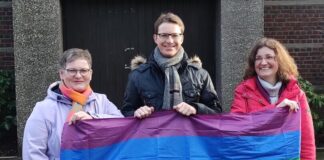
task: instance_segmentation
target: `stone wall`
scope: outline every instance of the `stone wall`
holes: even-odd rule
[[[16,0],[12,2],[13,10],[14,47],[16,81],[16,97],[17,119],[18,142],[20,147],[21,145],[25,123],[37,101],[42,100],[45,96],[48,86],[54,81],[58,80],[57,65],[58,58],[63,51],[62,42],[61,15],[60,1],[56,0]]]
[[[221,23],[220,31],[221,29],[219,44],[220,42],[220,58],[217,62],[219,65],[217,73],[221,73],[218,84],[222,85],[217,89],[219,90],[223,100],[223,105],[226,111],[228,111],[231,104],[234,90],[236,86],[242,79],[244,71],[246,59],[248,53],[254,42],[259,38],[263,36],[263,0],[250,0],[244,1],[228,0],[230,1],[223,0],[220,5],[221,15]]]

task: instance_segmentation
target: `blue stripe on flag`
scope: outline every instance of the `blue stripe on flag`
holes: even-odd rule
[[[208,160],[241,159],[239,160],[247,159],[260,160],[289,159],[299,159],[300,147],[300,131],[289,131],[291,132],[282,133],[277,135],[261,136],[245,136],[223,137],[189,136],[177,136],[153,138],[143,138],[133,139],[108,146],[92,148],[93,149],[73,150],[61,150],[61,160],[112,160],[116,159],[139,160],[182,160],[186,159],[195,160]]]

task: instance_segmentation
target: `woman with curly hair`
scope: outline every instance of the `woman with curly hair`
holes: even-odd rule
[[[244,81],[239,84],[235,89],[234,98],[231,108],[231,112],[247,113],[254,112],[276,107],[283,107],[288,106],[290,109],[295,111],[301,108],[301,159],[307,159],[312,160],[316,159],[315,144],[314,131],[312,118],[309,106],[305,94],[298,85],[297,77],[299,73],[298,72],[297,67],[293,59],[283,45],[277,40],[270,38],[261,38],[256,43],[249,54],[247,67],[244,76]]]

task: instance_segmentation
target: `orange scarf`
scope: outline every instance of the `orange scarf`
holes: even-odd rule
[[[74,89],[67,88],[63,82],[61,82],[59,86],[60,90],[61,91],[63,95],[73,100],[72,104],[72,108],[69,113],[67,117],[66,121],[69,122],[74,114],[75,113],[82,110],[82,108],[86,103],[90,94],[91,94],[92,90],[90,86],[88,86],[86,90],[82,93],[72,90]]]

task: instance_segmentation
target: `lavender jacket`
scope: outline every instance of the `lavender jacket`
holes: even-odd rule
[[[23,143],[23,159],[26,160],[48,160],[46,159],[55,160],[60,159],[60,151],[61,137],[63,126],[66,120],[66,118],[71,108],[71,100],[61,94],[57,93],[58,87],[59,82],[55,82],[55,84],[51,85],[47,91],[47,97],[42,101],[37,103],[27,121],[24,132]],[[107,118],[124,117],[121,113],[113,103],[108,100],[105,94],[101,94],[92,92],[84,108],[84,111],[88,112],[95,118]]]

